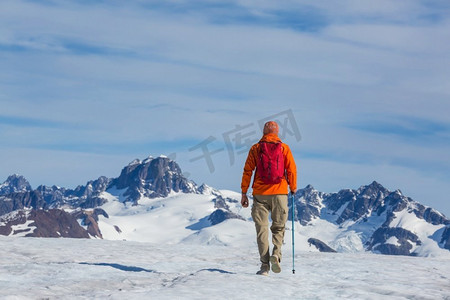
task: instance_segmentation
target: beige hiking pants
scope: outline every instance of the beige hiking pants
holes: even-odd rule
[[[271,214],[272,224],[270,228],[272,235],[273,250],[272,255],[277,255],[281,261],[281,247],[283,242],[285,230],[285,225],[288,215],[288,195],[253,195],[252,217],[255,223],[257,237],[257,241],[260,259],[263,264],[269,264],[270,253],[269,252],[269,233],[268,229],[269,221],[269,213]]]

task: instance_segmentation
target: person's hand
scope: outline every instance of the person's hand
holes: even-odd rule
[[[246,194],[242,194],[241,201],[241,205],[245,208],[246,208],[250,205],[249,204],[248,198]]]
[[[295,195],[296,194],[296,190],[292,190],[294,191],[291,191],[291,195]]]

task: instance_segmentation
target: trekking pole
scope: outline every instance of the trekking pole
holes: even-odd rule
[[[294,199],[294,195],[295,194],[291,193],[292,212],[292,262],[293,266],[292,273],[295,274],[295,259],[294,248],[295,246],[294,239],[295,225],[294,220],[295,212]]]

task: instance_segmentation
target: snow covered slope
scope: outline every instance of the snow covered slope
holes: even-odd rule
[[[254,275],[258,265],[256,248],[252,246],[240,247],[209,245],[174,245],[88,239],[60,239],[0,237],[0,299],[188,299],[395,299],[450,299],[450,260],[442,258],[402,257],[376,255],[368,253],[318,253],[295,251],[296,275],[292,275],[290,257],[282,262],[283,271],[279,274],[271,274],[267,277]]]
[[[147,242],[175,244],[204,228],[212,226],[212,221],[210,217],[218,209],[215,203],[217,196],[213,195],[175,193],[163,198],[142,198],[135,204],[128,202],[123,203],[116,197],[106,192],[102,195],[110,200],[100,208],[105,210],[109,216],[108,218],[100,217],[98,223],[101,231],[105,239],[118,240],[143,241]],[[236,202],[230,202],[228,197],[226,204],[232,205],[231,211],[240,212],[241,209]]]
[[[105,196],[110,200],[100,207],[108,213],[109,218],[100,216],[98,224],[105,239],[119,240],[140,241],[171,244],[184,243],[209,245],[213,244],[218,245],[245,246],[251,244],[255,245],[255,230],[250,215],[250,209],[243,209],[238,202],[240,194],[227,191],[215,191],[214,195],[174,193],[168,197],[151,199],[143,198],[135,206],[128,202],[123,203],[112,195]],[[386,222],[386,213],[369,217],[366,221],[356,222],[350,221],[340,224],[332,221],[333,215],[326,215],[327,209],[322,209],[323,218],[317,218],[305,225],[296,222],[295,233],[297,248],[306,251],[319,251],[308,242],[309,238],[319,239],[338,252],[363,252],[367,250],[367,242],[380,238],[376,235],[384,228],[392,231],[382,231],[385,244],[389,244],[399,249],[402,247],[397,231],[401,230],[400,233],[409,232],[417,234],[418,238],[410,253],[420,256],[429,256],[450,257],[450,251],[439,247],[438,238],[433,238],[433,234],[442,232],[444,225],[433,225],[405,210],[400,211],[386,228],[381,225]],[[287,230],[285,241],[286,245],[291,245],[291,222],[287,222],[286,226]],[[211,218],[219,211],[227,211],[233,215],[217,220]],[[222,199],[224,204],[219,204],[218,199]],[[226,204],[226,210],[220,207]]]

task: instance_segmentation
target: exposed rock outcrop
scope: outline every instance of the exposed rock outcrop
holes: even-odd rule
[[[27,208],[39,209],[43,209],[47,208],[47,204],[44,200],[41,194],[37,191],[28,191],[26,192],[15,192],[11,194],[0,196],[0,216],[7,214],[16,210]]]
[[[80,226],[75,217],[63,210],[57,209],[44,210],[40,209],[34,209],[32,210],[21,210],[0,219],[0,234],[5,235],[20,235],[28,237],[53,237],[82,238],[89,238],[88,232]]]
[[[208,218],[209,222],[210,220],[211,225],[215,225],[220,223],[228,219],[236,219],[245,220],[243,217],[230,211],[229,211],[222,209],[216,209]]]
[[[383,227],[376,230],[368,243],[368,250],[372,250],[382,253],[380,254],[397,255],[409,255],[414,254],[410,251],[413,247],[413,245],[421,245],[421,241],[419,240],[418,236],[411,232],[403,228],[398,227],[392,228],[387,227]]]
[[[303,189],[299,190],[295,196],[296,201],[295,202],[296,213],[295,214],[295,221],[299,221],[303,225],[307,225],[311,221],[316,218],[320,217],[321,204],[324,194],[316,190],[310,185],[308,185]],[[293,219],[292,218],[292,206],[290,203],[289,212],[289,220]]]
[[[328,195],[324,201],[327,206],[327,208],[335,212],[341,210],[336,223],[340,224],[347,220],[351,220],[355,221],[366,216],[369,212],[376,211],[383,205],[383,200],[390,192],[377,182],[373,181],[370,185],[361,187],[357,190],[343,190],[335,194]]]
[[[308,242],[310,245],[314,245],[320,252],[326,252],[334,253],[338,252],[336,251],[320,240],[315,238],[310,238],[309,237]]]
[[[447,226],[444,230],[440,243],[442,244],[444,248],[450,250],[450,226]]]
[[[80,220],[82,225],[87,227],[87,231],[90,236],[93,237],[103,238],[98,223],[99,219],[98,216],[101,215],[105,217],[105,218],[109,218],[108,214],[102,209],[101,208],[97,208],[93,210],[84,210],[76,211],[73,215],[76,219]]]

